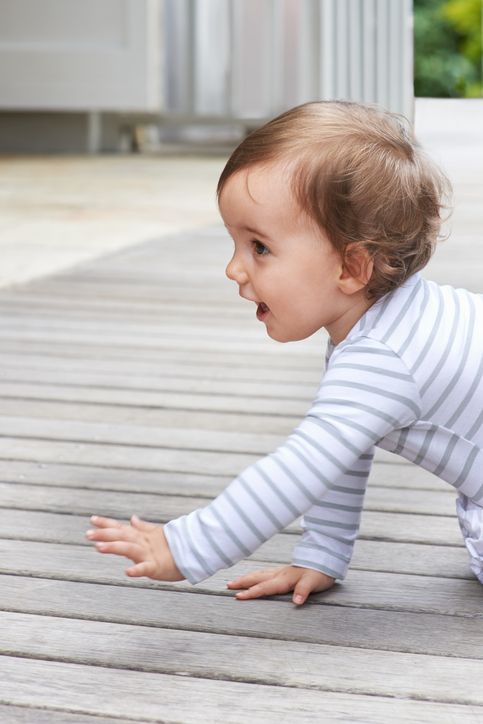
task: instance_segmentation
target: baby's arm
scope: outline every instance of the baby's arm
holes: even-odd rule
[[[318,501],[303,516],[301,524],[304,532],[294,551],[292,561],[294,565],[315,569],[335,578],[344,579],[349,566],[359,529],[364,497],[374,455],[374,448],[372,447],[358,459],[350,470],[345,471],[337,480],[337,484],[328,490],[325,496]]]
[[[168,523],[164,530],[178,568],[191,583],[196,583],[248,556],[274,534],[327,498],[330,490],[337,490],[347,470],[353,470],[376,442],[393,432],[412,424],[420,415],[419,393],[412,376],[397,355],[382,343],[366,339],[350,349],[342,349],[327,371],[317,397],[307,416],[282,446],[270,455],[246,469],[210,505]],[[317,557],[323,546],[317,545]],[[341,562],[344,571],[348,561]],[[397,391],[393,390],[397,379]]]
[[[303,534],[293,553],[293,565],[269,570],[258,570],[238,578],[228,584],[229,589],[245,589],[236,594],[238,599],[251,599],[270,595],[283,594],[293,591],[293,602],[298,605],[303,604],[310,593],[323,591],[333,586],[336,578],[340,579],[344,578],[351,558],[360,523],[363,499],[373,458],[373,448],[362,455],[352,469],[344,473],[338,480],[337,485],[327,491],[325,497],[307,511],[302,520]]]
[[[162,527],[141,520],[136,516],[132,516],[130,524],[123,524],[116,520],[92,515],[91,522],[96,528],[88,531],[85,536],[92,541],[96,541],[96,549],[102,553],[109,553],[123,556],[131,560],[136,565],[129,567],[126,571],[127,575],[133,577],[145,576],[154,579],[166,581],[178,581],[184,578],[177,568]]]

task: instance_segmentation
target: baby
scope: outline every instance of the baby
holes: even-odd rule
[[[241,296],[256,305],[256,315],[271,338],[283,342],[305,339],[323,327],[329,334],[326,370],[316,397],[305,418],[281,447],[244,471],[209,505],[159,527],[133,516],[129,525],[97,516],[91,519],[95,528],[87,533],[99,551],[128,557],[134,563],[126,574],[168,581],[187,579],[194,584],[245,557],[303,513],[302,535],[294,550],[292,565],[245,575],[227,585],[244,599],[293,591],[294,604],[303,604],[311,592],[324,590],[346,575],[358,529],[365,489],[376,445],[412,461],[452,484],[458,492],[457,511],[474,573],[483,584],[483,333],[483,297],[424,280],[418,272],[427,264],[439,234],[443,201],[449,186],[443,174],[428,161],[400,118],[376,108],[345,102],[315,102],[291,109],[249,135],[231,155],[218,182],[219,209],[236,248],[225,273],[237,284]]]

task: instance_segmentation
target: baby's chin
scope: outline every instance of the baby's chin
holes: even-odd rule
[[[318,330],[303,332],[299,330],[296,332],[292,330],[281,330],[274,327],[266,325],[266,331],[268,336],[275,341],[282,343],[294,342],[301,341],[308,338]]]

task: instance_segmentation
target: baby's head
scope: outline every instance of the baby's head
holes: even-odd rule
[[[377,108],[348,102],[326,101],[305,104],[289,110],[250,134],[233,152],[220,177],[217,190],[219,199],[227,182],[237,172],[258,167],[283,169],[287,172],[292,194],[299,208],[315,223],[339,254],[347,268],[359,263],[361,248],[371,261],[372,271],[364,290],[367,298],[373,301],[399,286],[410,276],[427,264],[439,235],[446,195],[451,190],[444,174],[424,155],[403,118]]]

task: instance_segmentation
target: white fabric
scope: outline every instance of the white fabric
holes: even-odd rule
[[[481,583],[483,583],[483,507],[474,503],[465,496],[459,493],[456,503],[457,514],[460,526],[470,558],[470,568]]]

